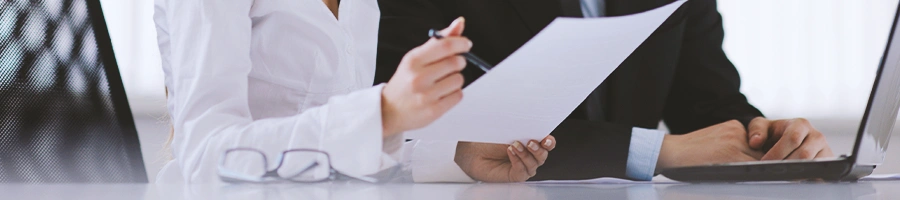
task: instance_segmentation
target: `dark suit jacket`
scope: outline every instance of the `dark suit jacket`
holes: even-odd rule
[[[671,132],[677,134],[686,133],[736,118],[746,124],[749,120],[762,114],[748,102],[740,90],[740,76],[721,48],[724,36],[722,19],[716,8],[716,0],[690,0],[661,26],[633,53],[561,124],[551,134],[557,138],[558,146],[532,180],[559,179],[581,179],[601,177],[614,177],[625,178],[626,161],[633,127],[653,129],[663,120]],[[379,0],[382,15],[379,40],[376,83],[388,81],[406,52],[428,40],[427,29],[445,27],[458,16],[464,16],[467,21],[464,35],[475,43],[472,52],[495,65],[511,54],[567,9],[567,15],[578,16],[577,0],[526,0]],[[665,5],[674,0],[607,0],[607,16],[614,16],[638,13]],[[463,72],[468,84],[484,73],[470,64]]]

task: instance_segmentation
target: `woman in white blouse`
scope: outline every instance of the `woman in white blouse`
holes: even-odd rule
[[[448,37],[440,40],[433,39],[407,54],[396,74],[389,83],[372,87],[374,76],[378,27],[380,16],[376,0],[273,0],[157,0],[155,17],[168,97],[168,107],[173,125],[172,149],[175,159],[166,164],[158,177],[158,182],[210,182],[218,180],[217,167],[225,150],[237,147],[247,147],[262,150],[272,158],[283,150],[303,148],[320,150],[330,154],[332,167],[342,173],[354,176],[368,175],[393,166],[404,159],[402,132],[426,126],[462,99],[463,78],[459,72],[465,65],[465,60],[457,54],[469,51],[473,43],[461,36],[464,23],[460,19],[442,32]],[[535,162],[524,162],[516,153],[509,151],[512,169],[535,169],[547,156],[528,159]],[[533,152],[546,154],[548,148]],[[255,159],[235,162],[260,162]]]

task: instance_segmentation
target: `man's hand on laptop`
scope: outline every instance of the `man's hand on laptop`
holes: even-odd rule
[[[552,136],[548,136],[540,141],[533,140],[525,144],[517,142],[512,145],[492,144],[481,143],[459,142],[457,146],[455,161],[465,173],[475,180],[487,182],[523,182],[536,175],[536,171],[546,160],[550,151],[554,149],[556,145],[556,139]]]
[[[764,155],[762,151],[752,149],[748,144],[746,130],[742,124],[736,120],[732,120],[682,135],[665,135],[657,163],[657,170],[661,170],[671,168],[715,164],[737,162],[742,162],[757,161]]]
[[[761,117],[757,117],[751,121],[748,126],[749,138],[749,144],[753,149],[760,150],[766,150],[767,153],[762,157],[762,160],[774,160],[807,159],[824,158],[835,157],[828,144],[824,135],[813,127],[807,120],[802,118],[782,120],[771,120]]]

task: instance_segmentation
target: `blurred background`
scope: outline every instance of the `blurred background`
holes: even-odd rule
[[[724,18],[726,35],[724,48],[740,72],[743,80],[742,90],[753,104],[770,118],[786,118],[805,117],[826,134],[836,154],[849,154],[866,104],[880,59],[884,49],[899,0],[876,0],[856,1],[834,0],[797,1],[761,0],[753,1],[719,0],[719,9]],[[163,78],[156,41],[156,33],[153,21],[153,0],[101,0],[126,89],[136,120],[149,177],[152,182],[165,160],[162,148],[168,135]],[[886,164],[876,169],[876,173],[900,173],[900,137],[895,137]]]

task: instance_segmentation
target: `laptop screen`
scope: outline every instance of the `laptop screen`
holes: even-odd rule
[[[894,23],[882,61],[878,71],[872,93],[862,123],[854,152],[856,159],[856,163],[860,165],[878,165],[883,163],[888,145],[894,125],[897,120],[897,114],[900,109],[900,41],[896,41],[900,38],[900,21],[895,17]]]

